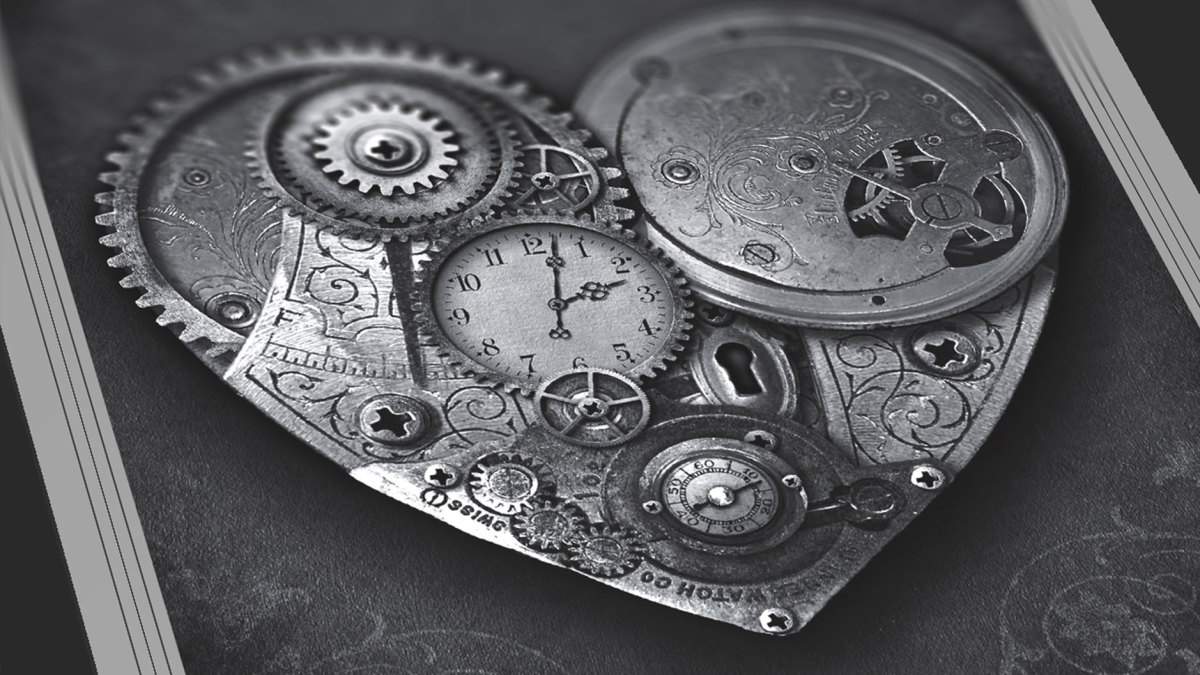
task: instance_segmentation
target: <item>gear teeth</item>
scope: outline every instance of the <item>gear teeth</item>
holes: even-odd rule
[[[132,272],[119,281],[123,287],[147,290],[138,300],[139,306],[165,308],[184,301],[157,276],[136,235],[136,180],[146,159],[144,152],[169,132],[172,122],[227,85],[252,83],[279,66],[365,65],[380,58],[406,61],[417,71],[433,72],[445,67],[456,87],[475,89],[496,103],[489,114],[502,119],[511,107],[546,128],[558,143],[593,158],[599,157],[588,144],[591,134],[573,128],[571,115],[551,111],[552,103],[545,97],[532,98],[530,84],[509,75],[506,70],[411,43],[378,38],[340,37],[288,42],[267,48],[248,49],[193,69],[167,95],[154,99],[145,111],[132,114],[129,128],[116,136],[120,149],[105,158],[117,170],[101,173],[98,179],[116,190],[101,192],[95,197],[102,211],[95,218],[97,225],[117,230],[102,237],[103,245],[120,250],[109,263]],[[486,202],[454,216],[447,207],[427,217],[398,223],[395,218],[384,220],[391,228],[337,220],[321,211],[311,210],[300,202],[279,201],[279,213],[311,221],[315,219],[349,236],[407,240],[413,236],[436,237],[449,227],[476,227],[494,218],[514,195],[517,177],[525,165],[518,152],[512,152],[509,178],[498,178],[500,168],[491,166],[485,180],[494,186]],[[180,336],[210,341],[209,357],[236,351],[244,340],[189,304],[180,311],[165,315],[169,320],[193,328]],[[590,209],[607,220],[623,221],[634,216],[631,210],[611,205],[611,200],[623,198],[626,192],[609,184]],[[259,188],[278,200],[254,147],[246,151],[255,170],[253,178]],[[515,128],[503,124],[495,147],[502,143],[512,150],[521,142]],[[621,175],[598,165],[607,180]]]

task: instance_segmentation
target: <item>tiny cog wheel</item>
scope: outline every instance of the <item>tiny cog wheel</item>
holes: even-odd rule
[[[661,250],[642,241],[635,232],[613,221],[596,221],[585,215],[541,211],[501,214],[460,229],[445,241],[439,241],[420,269],[413,296],[413,308],[422,329],[438,346],[439,354],[464,375],[484,383],[531,395],[549,375],[589,365],[635,378],[654,378],[680,356],[692,328],[691,296],[686,279]],[[640,311],[635,320],[622,325],[619,334],[585,331],[575,326],[612,327],[612,318]],[[528,319],[547,322],[549,330],[533,330],[512,318],[528,309]],[[565,315],[586,320],[567,329],[561,323]],[[561,287],[552,287],[553,269],[563,270]],[[545,281],[545,288],[529,280],[539,276]],[[555,327],[555,312],[560,309],[563,313]],[[562,250],[554,255],[555,239]]]
[[[622,576],[631,572],[639,566],[645,555],[645,545],[641,538],[632,531],[609,525],[594,525],[582,536],[571,542],[567,549],[567,560],[570,565],[582,571],[596,576],[609,578]]]
[[[434,235],[453,224],[481,219],[500,207],[512,194],[521,164],[514,121],[496,104],[459,86],[433,78],[382,80],[351,81],[331,86],[324,80],[304,91],[273,100],[251,135],[248,145],[250,164],[262,190],[297,215],[331,227],[335,232],[403,239]]]
[[[421,189],[433,189],[435,185],[449,178],[458,161],[454,156],[461,148],[452,141],[455,134],[442,119],[414,104],[381,101],[350,106],[336,113],[330,121],[319,125],[313,142],[315,149],[313,155],[318,162],[323,162],[322,171],[336,178],[340,185],[355,185],[362,194],[377,189],[384,197],[391,197],[395,191],[409,196]]]
[[[517,514],[535,498],[552,494],[555,489],[552,473],[544,464],[532,458],[510,453],[501,453],[484,457],[471,469],[468,480],[468,490],[473,499],[488,510],[503,515]]]
[[[550,433],[572,444],[588,447],[610,447],[627,442],[644,430],[650,418],[650,403],[643,390],[632,380],[616,372],[592,368],[584,368],[560,374],[546,381],[534,395],[535,411]]]
[[[582,509],[574,504],[551,498],[542,498],[532,500],[523,506],[520,512],[514,516],[511,526],[514,536],[523,544],[533,549],[545,552],[557,552],[565,550],[572,542],[584,535],[588,528],[588,519]]]
[[[556,145],[534,144],[521,147],[523,170],[513,203],[515,207],[523,210],[554,211],[578,213],[594,202],[603,187],[599,173],[594,163],[579,153]]]

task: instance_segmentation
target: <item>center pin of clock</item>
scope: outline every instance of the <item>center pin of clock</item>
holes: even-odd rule
[[[707,494],[709,504],[719,507],[724,507],[732,505],[736,499],[736,492],[728,486],[720,485],[712,487]]]

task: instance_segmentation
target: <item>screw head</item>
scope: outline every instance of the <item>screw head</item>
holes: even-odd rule
[[[685,186],[690,185],[699,180],[700,176],[700,169],[691,162],[685,159],[679,158],[673,158],[664,163],[661,169],[663,176],[672,183]]]
[[[701,320],[709,325],[716,327],[721,327],[729,325],[735,320],[735,316],[731,311],[719,306],[708,304],[703,304],[697,308],[696,313]]]
[[[744,261],[747,265],[764,267],[774,263],[779,260],[779,254],[777,250],[773,245],[755,241],[749,241],[742,249],[741,253]]]
[[[642,507],[645,512],[653,515],[661,513],[664,507],[662,503],[656,500],[650,500],[643,502]]]
[[[451,487],[457,483],[459,479],[459,473],[454,467],[441,463],[437,463],[427,467],[424,473],[424,478],[425,482],[432,486],[442,488],[447,488]]]
[[[423,164],[429,152],[426,142],[417,134],[407,128],[382,126],[369,128],[361,131],[352,139],[350,156],[356,165],[371,172],[390,175],[408,173]]]
[[[946,473],[936,466],[922,464],[913,468],[910,474],[910,483],[920,489],[930,491],[939,489],[946,483],[947,479]]]
[[[782,484],[787,488],[792,489],[797,489],[801,488],[803,484],[801,478],[795,474],[791,474],[784,476],[781,480]]]
[[[787,633],[795,628],[797,624],[795,616],[791,611],[784,608],[775,607],[764,610],[759,617],[759,622],[762,629],[768,633],[777,634]]]
[[[370,440],[387,445],[409,445],[417,442],[427,435],[432,428],[431,417],[425,404],[414,398],[397,394],[386,394],[368,399],[360,410],[358,417],[360,431]]]
[[[868,478],[858,480],[851,484],[846,498],[849,509],[847,519],[853,522],[868,522],[889,520],[897,515],[905,504],[905,497],[898,487],[887,480]]]
[[[250,327],[257,321],[261,308],[260,303],[255,299],[241,293],[231,291],[217,294],[208,300],[205,305],[206,312],[216,321],[229,328],[237,329]]]
[[[770,432],[763,430],[752,430],[744,436],[743,441],[760,449],[770,452],[775,450],[778,446],[778,439],[776,435]]]
[[[819,168],[819,159],[812,154],[807,152],[798,152],[791,155],[788,160],[788,164],[791,169],[800,173],[808,173],[813,172]]]
[[[951,376],[961,375],[973,371],[980,364],[980,346],[972,335],[954,329],[938,329],[919,333],[911,340],[910,348],[918,363],[922,368],[937,374]]]

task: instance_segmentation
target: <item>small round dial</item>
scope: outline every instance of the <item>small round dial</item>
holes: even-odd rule
[[[668,513],[687,529],[702,536],[719,538],[738,537],[754,533],[768,525],[779,509],[779,492],[773,478],[761,467],[749,461],[734,457],[714,455],[692,458],[676,466],[667,473],[662,484],[662,500]]]
[[[662,364],[680,344],[685,319],[679,277],[662,258],[617,230],[591,224],[589,228],[566,221],[528,219],[480,233],[447,250],[428,282],[428,312],[444,349],[467,371],[530,390],[550,374],[583,367],[602,368],[629,375],[648,375]]]

